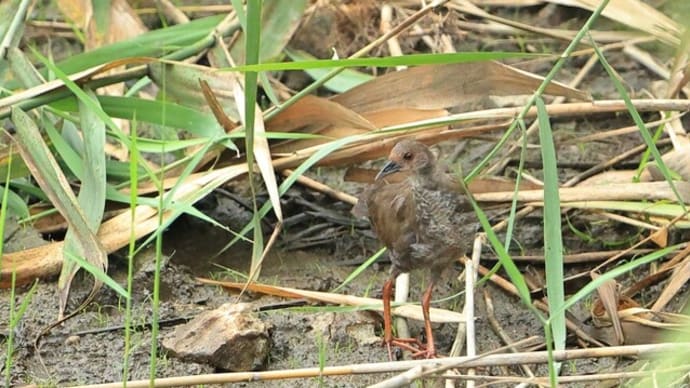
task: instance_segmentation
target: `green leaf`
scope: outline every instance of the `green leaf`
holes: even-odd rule
[[[360,58],[329,60],[315,60],[295,62],[266,63],[250,65],[246,65],[223,69],[227,71],[250,72],[296,70],[314,69],[323,68],[340,68],[370,66],[375,67],[393,67],[403,65],[411,66],[441,64],[475,62],[516,58],[540,57],[544,55],[511,52],[461,52],[463,53],[441,54],[418,54],[395,57],[369,58]]]
[[[326,82],[323,86],[330,90],[339,93],[343,93],[352,88],[369,81],[373,78],[371,75],[354,70],[346,69],[336,76]],[[312,61],[317,60],[312,55],[300,50],[296,50],[284,49],[285,52],[292,61],[297,63],[307,61]],[[330,69],[315,68],[313,69],[303,69],[309,76],[315,80],[317,80],[325,76],[329,73]]]
[[[29,210],[25,200],[13,191],[8,188],[7,195],[7,202],[8,214],[11,214],[19,218],[24,218],[29,217]],[[0,191],[4,192],[5,186],[0,185]]]
[[[82,70],[117,59],[142,56],[159,57],[178,48],[189,45],[206,36],[223,19],[224,15],[216,15],[194,20],[188,23],[151,31],[127,40],[100,47],[91,51],[72,56],[56,64],[65,73],[75,73]]]
[[[536,97],[536,102],[539,127],[539,134],[542,156],[542,163],[544,175],[544,250],[547,292],[549,311],[549,325],[553,335],[556,350],[565,350],[566,334],[567,336],[565,312],[561,309],[565,299],[563,278],[563,249],[561,229],[561,216],[557,162],[555,147],[553,140],[553,135],[545,105],[542,97]]]
[[[131,120],[136,119],[140,121],[182,129],[201,137],[212,137],[223,133],[222,129],[212,115],[184,106],[168,102],[130,97],[108,96],[98,96],[97,100],[106,114],[113,117]],[[69,112],[77,112],[76,98],[69,98],[57,101],[51,104],[52,107]]]

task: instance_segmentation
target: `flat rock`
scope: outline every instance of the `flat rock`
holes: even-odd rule
[[[227,303],[214,310],[204,312],[186,324],[177,327],[175,331],[163,339],[162,346],[170,355],[189,361],[200,363],[207,363],[224,370],[233,371],[247,371],[261,369],[266,363],[271,344],[268,325],[261,320],[252,310],[252,305],[241,303]]]

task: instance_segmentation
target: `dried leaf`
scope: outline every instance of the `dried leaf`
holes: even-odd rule
[[[65,218],[69,225],[68,233],[71,237],[67,240],[62,252],[66,259],[73,256],[80,257],[93,265],[95,269],[104,272],[107,267],[107,255],[94,234],[97,229],[98,222],[93,230],[92,225],[73,193],[66,178],[43,140],[35,124],[28,115],[17,108],[12,108],[12,119],[17,129],[18,139],[17,145],[23,158],[39,185],[51,202]],[[79,267],[68,267],[61,278],[60,309],[60,316],[64,311],[71,281]],[[87,300],[92,297],[102,284],[98,277],[94,277],[94,284],[91,292]]]
[[[599,299],[593,304],[592,311],[592,319],[600,326],[604,326],[602,320],[613,325],[616,340],[615,344],[620,345],[625,342],[625,338],[621,326],[620,320],[618,316],[618,309],[620,298],[616,281],[612,279],[605,282],[597,288]],[[592,280],[596,280],[600,275],[595,272],[591,273]]]
[[[492,61],[479,63],[466,63],[420,66],[396,72],[392,72],[361,85],[333,98],[334,101],[358,113],[379,111],[384,109],[397,108],[435,109],[452,107],[483,98],[488,95],[503,95],[532,94],[541,83],[544,78]],[[552,81],[546,90],[547,94],[555,95],[584,100],[589,99],[588,94]]]
[[[674,271],[664,289],[651,308],[652,311],[658,312],[664,309],[664,308],[671,300],[685,285],[690,278],[690,257],[686,257],[682,263]]]
[[[377,128],[365,118],[333,101],[315,96],[308,95],[281,112],[266,123],[268,131],[275,132],[295,132],[324,135],[324,139],[306,139],[292,140],[281,142],[272,147],[274,153],[288,153],[323,143],[332,139],[371,131]]]
[[[306,298],[323,302],[341,305],[360,306],[368,306],[377,311],[382,311],[383,306],[381,300],[377,299],[323,292],[303,290],[299,289],[284,287],[280,287],[257,283],[252,283],[247,286],[247,290],[261,293],[289,298]],[[456,322],[464,322],[466,317],[462,314],[451,311],[435,308],[430,308],[430,319],[434,322],[443,322],[447,323]],[[422,312],[421,306],[404,305],[392,309],[392,315],[423,321],[424,319]],[[217,285],[230,289],[241,290],[247,285],[245,283],[225,282],[202,278],[197,278],[198,281],[204,284]]]
[[[57,0],[58,7],[63,14],[80,28],[85,28],[89,20],[91,20],[93,12],[92,4],[91,0]]]
[[[669,44],[676,45],[680,42],[679,36],[681,29],[679,25],[671,19],[644,2],[637,0],[611,0],[601,13],[606,17],[635,29],[641,30],[650,34]],[[546,0],[549,2],[574,7],[578,7],[593,11],[600,5],[600,0]]]

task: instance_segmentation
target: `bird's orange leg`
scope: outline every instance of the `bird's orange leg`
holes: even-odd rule
[[[429,313],[432,291],[434,286],[434,282],[431,282],[425,291],[423,295],[422,302],[422,308],[424,320],[425,332],[427,339],[427,345],[425,351],[420,355],[424,355],[427,359],[436,357],[436,352],[434,340],[433,335],[433,331],[431,326],[430,313]]]
[[[385,283],[383,289],[382,295],[383,301],[383,308],[384,330],[384,343],[388,349],[389,360],[393,360],[392,354],[391,345],[393,341],[392,326],[391,307],[391,300],[393,288],[394,277],[390,277]]]
[[[383,303],[384,335],[384,343],[387,348],[389,360],[393,361],[392,345],[393,345],[409,351],[413,354],[413,358],[420,354],[425,354],[425,350],[420,350],[421,346],[420,342],[415,338],[393,338],[392,323],[391,302],[395,277],[394,275],[385,282],[382,293]]]

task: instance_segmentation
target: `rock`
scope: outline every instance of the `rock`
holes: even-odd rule
[[[176,328],[176,330],[162,340],[162,347],[171,355],[189,361],[200,363],[207,363],[224,370],[233,371],[247,371],[260,369],[265,365],[269,352],[271,343],[269,333],[269,326],[260,319],[256,313],[252,312],[252,305],[244,303],[227,303],[214,310],[204,312],[189,322]]]

